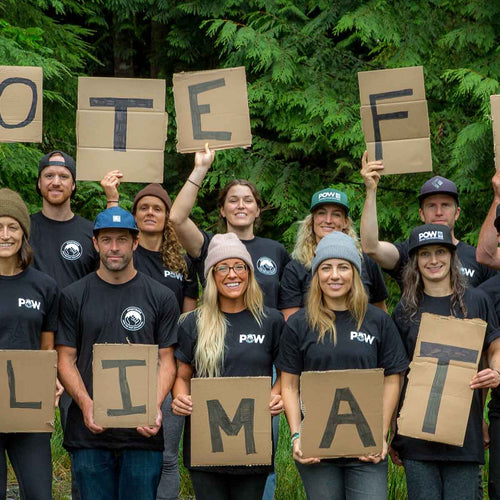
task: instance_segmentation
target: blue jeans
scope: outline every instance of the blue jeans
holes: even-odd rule
[[[274,471],[268,475],[263,495],[262,496],[262,500],[273,500],[276,487],[276,472]],[[278,444],[279,436],[279,431],[280,415],[279,415],[272,418],[272,431],[273,441],[274,455],[275,457]],[[273,366],[273,376],[272,383],[274,384],[277,375],[275,366]]]
[[[478,464],[473,462],[427,461],[402,459],[405,470],[407,483],[408,495],[409,500],[477,500],[478,490]]]
[[[336,462],[329,462],[323,461],[317,464],[305,465],[295,462],[301,477],[308,500],[387,500],[387,459],[377,464],[362,462],[353,458],[353,460],[340,460]]]
[[[72,452],[75,473],[80,495],[83,500],[108,500],[112,499],[125,500],[155,500],[161,473],[162,459],[162,451],[155,451],[131,449],[119,450],[93,449],[79,449]]]

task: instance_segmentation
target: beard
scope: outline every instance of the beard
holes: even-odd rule
[[[124,256],[113,254],[109,255],[108,254],[102,255],[100,257],[101,262],[106,269],[111,272],[118,272],[124,270],[129,264],[132,259],[132,254],[128,255],[122,255]],[[122,260],[113,262],[108,260],[109,257],[117,257],[122,256]]]

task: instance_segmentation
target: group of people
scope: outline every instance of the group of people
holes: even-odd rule
[[[500,498],[500,328],[497,319],[500,312],[500,251],[497,247],[497,234],[500,230],[500,174],[493,178],[495,197],[482,229],[477,254],[474,248],[456,239],[454,226],[461,212],[456,184],[438,175],[424,184],[419,197],[422,225],[414,228],[406,241],[395,244],[379,240],[376,195],[383,164],[363,156],[361,173],[367,189],[359,236],[350,217],[348,196],[333,187],[313,193],[308,217],[301,221],[291,257],[281,243],[254,235],[263,203],[254,184],[238,178],[223,188],[217,202],[223,228],[217,235],[199,229],[189,217],[215,154],[207,147],[195,155],[195,167],[173,203],[162,185],[150,184],[136,194],[131,213],[119,207],[120,170],[109,171],[101,181],[108,207],[92,223],[71,212],[71,200],[76,188],[76,167],[72,157],[61,151],[53,151],[40,159],[37,190],[42,197],[42,211],[30,216],[21,196],[6,188],[0,190],[0,291],[1,349],[57,349],[59,398],[64,440],[72,461],[73,499],[171,499],[179,495],[178,449],[184,427],[183,457],[198,499],[272,499],[275,483],[273,466],[191,466],[191,378],[266,376],[274,378],[269,395],[269,416],[276,425],[283,410],[290,428],[291,451],[309,499],[387,499],[387,455],[405,468],[409,499],[477,499],[482,493],[480,474],[486,440],[490,443],[489,498]],[[413,358],[422,312],[461,318],[480,318],[487,323],[481,366],[470,382],[473,398],[463,447],[400,436],[394,420],[405,399],[409,363]],[[304,371],[383,368],[384,372],[382,407],[384,441],[379,453],[353,458],[322,459],[303,455],[301,448],[300,376]],[[92,392],[92,360],[94,343],[130,343],[158,345],[158,386],[156,425],[127,429],[104,429],[94,422]],[[22,499],[52,498],[50,435],[41,433],[0,433],[0,497],[5,497],[7,454],[17,475]],[[391,319],[384,304],[388,296],[381,268],[398,281],[403,295]],[[484,431],[483,412],[487,389],[492,389],[489,407],[490,432]],[[23,307],[19,297],[39,301],[39,309]],[[258,344],[243,341],[240,332],[263,339]],[[357,342],[355,332],[373,340]],[[272,438],[276,446],[278,435],[276,428]]]

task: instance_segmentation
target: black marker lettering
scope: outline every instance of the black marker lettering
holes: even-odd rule
[[[37,402],[17,402],[16,397],[16,390],[15,375],[11,360],[7,360],[7,371],[8,383],[10,395],[10,408],[18,408],[37,409],[41,409],[42,405],[41,401]]]
[[[32,99],[30,108],[26,118],[22,121],[16,124],[8,124],[5,122],[0,113],[0,126],[7,129],[23,128],[30,124],[34,119],[36,111],[38,96],[36,84],[33,81],[26,78],[16,77],[8,78],[0,83],[0,97],[5,89],[10,85],[15,84],[22,84],[27,86],[31,89],[32,93]]]

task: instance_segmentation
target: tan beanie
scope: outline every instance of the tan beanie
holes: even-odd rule
[[[18,193],[7,188],[0,188],[0,216],[8,216],[18,221],[22,228],[27,239],[30,235],[30,219],[28,210],[26,204]]]
[[[132,212],[134,215],[136,212],[137,206],[140,199],[146,196],[153,196],[159,198],[164,203],[166,207],[166,211],[169,212],[172,206],[172,202],[167,192],[159,183],[153,183],[148,185],[140,191],[139,191],[135,197],[133,205]]]
[[[211,267],[212,267],[223,260],[231,258],[238,258],[244,261],[253,271],[254,269],[252,259],[248,251],[244,245],[234,233],[227,233],[225,234],[218,234],[214,235],[210,242],[204,265],[204,277],[206,278]]]

